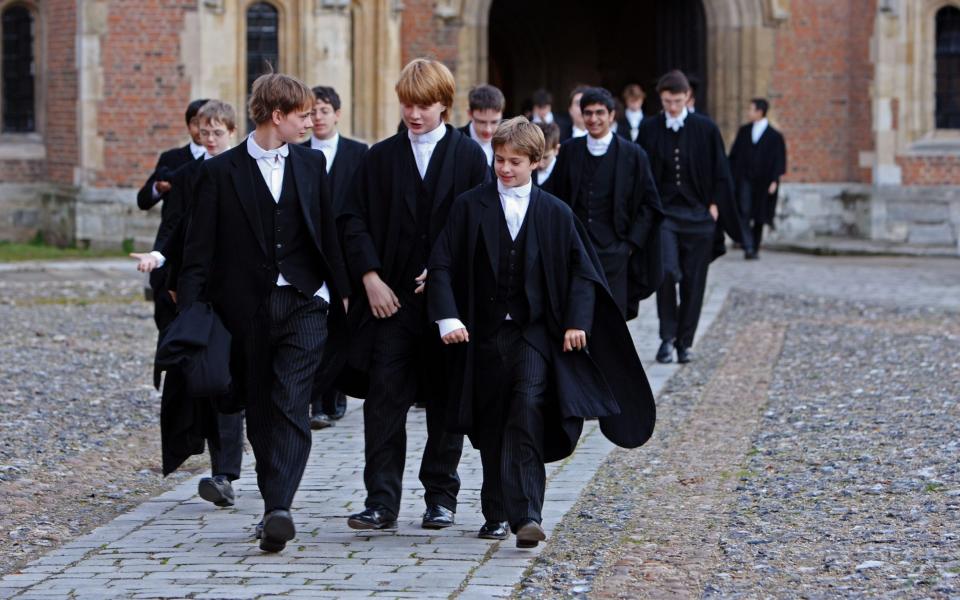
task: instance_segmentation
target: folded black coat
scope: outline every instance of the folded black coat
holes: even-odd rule
[[[156,355],[156,365],[159,370],[167,371],[161,403],[161,441],[164,476],[174,471],[190,456],[204,452],[204,440],[219,440],[215,402],[229,395],[231,379],[229,367],[231,336],[210,304],[197,302],[183,310],[161,336]]]

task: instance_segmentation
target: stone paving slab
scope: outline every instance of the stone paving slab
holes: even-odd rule
[[[253,533],[262,509],[250,455],[246,456],[241,477],[235,484],[239,496],[234,508],[218,509],[196,497],[198,475],[0,580],[0,598],[249,598],[294,597],[320,598],[421,597],[495,598],[509,596],[544,545],[534,550],[517,550],[512,539],[500,543],[475,538],[482,519],[479,500],[481,473],[479,455],[467,442],[459,470],[462,481],[456,525],[440,532],[420,529],[419,523],[424,504],[417,473],[425,439],[425,412],[412,409],[408,421],[408,452],[399,527],[396,532],[356,532],[346,527],[346,516],[363,508],[363,441],[360,403],[353,400],[346,416],[333,428],[316,433],[310,459],[293,511],[299,534],[279,556],[260,553]],[[567,460],[548,465],[544,526],[549,536],[612,448],[595,421],[586,423],[578,450]],[[654,363],[658,327],[653,301],[646,301],[630,327],[635,339],[644,341],[639,351],[655,394],[678,367]],[[700,326],[705,330],[719,311],[727,290],[711,287]]]

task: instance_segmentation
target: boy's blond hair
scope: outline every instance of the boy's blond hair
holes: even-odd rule
[[[526,117],[518,116],[502,122],[498,127],[492,139],[492,145],[495,150],[509,144],[515,150],[529,157],[532,162],[537,162],[542,159],[545,147],[545,140],[542,130],[536,125],[530,122]]]
[[[454,100],[455,90],[455,80],[450,70],[442,63],[438,61],[424,58],[419,58],[410,62],[403,68],[395,88],[399,101],[404,104],[429,106],[439,102],[447,108],[443,113],[443,120],[448,121]]]
[[[217,100],[211,100],[204,104],[197,113],[197,117],[200,124],[207,122],[218,122],[222,124],[231,132],[236,130],[236,112],[230,104]]]
[[[257,78],[253,83],[250,98],[248,102],[248,108],[251,119],[257,126],[270,120],[274,111],[279,109],[284,115],[297,111],[311,111],[315,102],[313,91],[298,79],[287,75],[276,73],[267,73]]]

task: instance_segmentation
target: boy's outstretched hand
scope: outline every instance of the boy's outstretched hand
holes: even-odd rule
[[[469,335],[467,330],[463,328],[459,328],[441,337],[444,344],[452,344],[469,342]]]
[[[564,352],[569,352],[575,350],[579,351],[585,349],[587,345],[587,336],[585,331],[577,329],[569,329],[565,331],[563,348]]]

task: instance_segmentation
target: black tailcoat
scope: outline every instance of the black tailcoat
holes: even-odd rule
[[[550,194],[534,186],[526,216],[525,290],[530,309],[530,322],[542,324],[524,331],[525,338],[545,357],[552,369],[545,440],[545,461],[555,461],[570,455],[576,446],[585,417],[599,417],[603,434],[619,446],[635,448],[650,439],[655,423],[655,401],[626,325],[607,288],[602,268],[583,227],[568,206]],[[459,196],[431,255],[427,289],[429,319],[460,318],[470,332],[476,318],[475,259],[482,239],[496,274],[501,205],[496,184],[492,182]],[[472,433],[476,423],[474,397],[476,387],[483,384],[484,376],[475,370],[475,338],[468,343],[446,346],[449,378],[447,420],[451,432]],[[583,294],[576,291],[583,286],[594,286],[592,314],[587,315],[589,340],[588,351],[563,353],[562,346],[565,329],[582,327]]]
[[[723,231],[737,242],[743,242],[743,224],[734,200],[732,180],[721,133],[714,122],[699,113],[689,113],[684,123],[687,136],[690,159],[688,163],[693,187],[701,199],[717,205],[719,214],[717,229],[717,244],[715,248],[715,257],[724,254]],[[665,159],[671,157],[670,142],[667,133],[665,112],[644,119],[640,127],[638,142],[649,155],[652,172],[658,176],[662,173]]]
[[[162,152],[154,170],[142,188],[137,192],[137,206],[143,210],[148,210],[163,198],[163,194],[158,199],[153,199],[153,186],[156,181],[164,179],[181,166],[194,160],[189,143],[186,146],[175,148]]]
[[[338,384],[342,391],[354,397],[366,398],[371,350],[375,334],[375,323],[362,283],[362,276],[369,271],[378,271],[382,279],[396,292],[403,286],[412,286],[403,271],[411,254],[423,240],[412,239],[412,232],[416,232],[417,199],[421,181],[416,169],[409,137],[405,130],[372,146],[364,157],[354,179],[344,211],[338,218],[346,262],[355,293],[351,300],[348,320],[352,333],[349,353],[343,357],[348,366]],[[430,221],[426,229],[427,242],[431,247],[445,224],[454,198],[489,179],[490,173],[483,150],[477,143],[451,126],[446,124],[445,143],[438,145],[431,159],[431,170],[434,160],[440,159],[433,194]]]
[[[276,286],[276,276],[269,261],[263,225],[255,194],[254,177],[262,177],[251,162],[244,139],[239,145],[201,164],[184,247],[184,259],[178,282],[178,307],[182,310],[198,300],[209,300],[233,337],[232,366],[240,370],[257,362],[245,340],[251,333],[252,318]],[[290,145],[284,169],[291,169],[297,197],[308,232],[319,252],[316,268],[324,277],[331,294],[329,321],[330,335],[325,356],[336,354],[345,331],[342,298],[349,296],[350,287],[338,241],[323,154],[295,145]],[[256,390],[243,390],[243,377],[234,376],[240,402]]]
[[[629,318],[636,317],[638,302],[650,295],[661,285],[662,273],[659,227],[662,217],[661,203],[652,174],[648,155],[639,145],[620,139],[614,134],[608,150],[616,154],[614,193],[614,228],[620,240],[629,242],[634,248],[628,269],[628,291],[627,314]],[[586,136],[568,140],[562,144],[553,172],[543,188],[574,208],[580,194],[581,176],[587,157]]]
[[[786,173],[786,148],[784,136],[769,124],[755,145],[752,141],[752,123],[747,123],[740,128],[729,155],[729,161],[734,183],[738,186],[748,183],[751,188],[752,203],[747,218],[751,218],[758,222],[772,225],[775,215],[777,194],[768,194],[770,184],[774,182],[779,183],[780,178]],[[741,211],[746,213],[746,207],[741,207]]]
[[[170,290],[177,290],[178,280],[183,258],[183,247],[190,214],[195,196],[203,158],[189,162],[177,169],[171,177],[172,188],[164,201],[165,207],[169,204],[170,216],[166,225],[169,229],[170,233],[164,236],[164,241],[156,250],[163,254],[166,260],[164,267],[166,274],[166,288]]]
[[[353,177],[368,147],[365,143],[345,137],[340,135],[332,166],[329,172],[329,179],[331,190],[331,196],[335,214],[340,214],[343,210]],[[309,139],[301,144],[308,148],[312,147]]]
[[[567,112],[559,113],[554,112],[554,121],[558,126],[560,130],[560,139],[561,143],[573,137],[573,124],[572,119]]]
[[[637,139],[631,139],[630,135],[631,133],[630,123],[625,114],[621,114],[616,117],[617,129],[616,134],[624,139],[624,140],[639,143],[639,130],[638,128]]]

